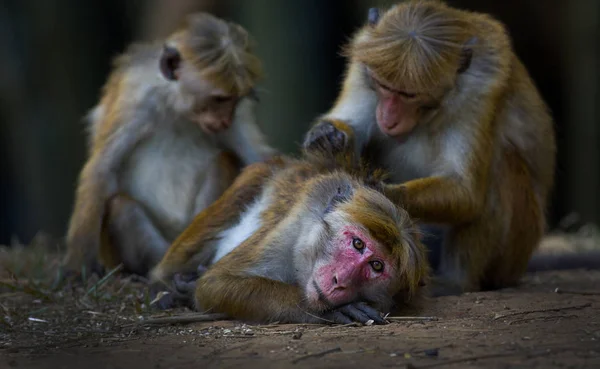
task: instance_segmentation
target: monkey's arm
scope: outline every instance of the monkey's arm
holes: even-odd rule
[[[235,319],[260,322],[299,323],[327,323],[348,324],[354,321],[365,323],[372,320],[379,324],[385,323],[377,310],[362,302],[353,302],[335,309],[322,312],[311,311],[303,306],[304,293],[298,286],[258,276],[237,275],[229,271],[240,268],[236,263],[245,264],[233,256],[224,263],[225,257],[207,271],[197,282],[195,297],[197,310],[224,313]]]
[[[335,122],[336,127],[341,131],[347,135],[351,132],[354,139],[346,138],[346,143],[351,145],[354,149],[356,154],[359,155],[363,148],[369,141],[372,135],[372,131],[375,126],[375,112],[377,104],[377,98],[375,92],[368,87],[363,65],[354,62],[350,64],[345,80],[344,79],[343,88],[333,108],[319,119],[317,123],[310,129],[305,138],[303,147],[307,148],[313,144],[316,140],[323,139],[331,132],[327,129],[323,130],[322,126],[324,121]],[[334,149],[340,149],[339,144],[337,146],[330,136],[328,141],[334,144]],[[343,142],[338,139],[337,142]],[[341,128],[342,124],[345,128]]]
[[[69,271],[76,271],[83,265],[90,267],[95,264],[100,242],[100,232],[102,219],[107,199],[118,191],[118,183],[117,172],[125,158],[137,144],[151,133],[151,125],[142,113],[131,120],[117,114],[112,114],[101,117],[102,121],[97,122],[97,131],[90,157],[81,172],[77,189],[74,210],[71,217],[66,239],[67,249],[64,265]]]
[[[195,298],[196,302],[196,308],[203,311],[211,311],[224,313],[234,318],[252,321],[267,322],[314,322],[319,319],[303,310],[300,305],[302,298],[302,290],[297,286],[261,277],[247,276],[239,276],[227,273],[226,268],[212,267],[197,282]]]
[[[482,128],[471,133],[470,151],[465,157],[445,163],[444,173],[437,174],[427,177],[413,180],[400,184],[385,184],[384,189],[386,196],[395,203],[405,207],[411,216],[425,222],[452,224],[459,224],[471,221],[482,213],[485,205],[492,152],[489,138],[484,134],[486,130]],[[453,169],[454,161],[457,161],[464,164]],[[479,122],[480,128],[490,122]]]
[[[429,177],[415,180],[400,184],[386,184],[384,187],[384,192],[391,201],[404,207],[413,218],[428,222],[451,224],[458,224],[469,221],[477,214],[481,204],[473,198],[470,190],[464,186],[452,179],[443,177]]]
[[[256,120],[254,111],[256,102],[252,97],[246,96],[240,100],[235,110],[232,124],[230,128],[222,132],[218,136],[226,147],[235,152],[242,161],[244,165],[247,165],[265,160],[277,154],[277,150],[270,146],[265,136],[261,130]]]
[[[175,273],[183,273],[195,271],[199,264],[212,258],[217,250],[204,247],[220,233],[225,230],[232,224],[237,221],[245,206],[251,203],[261,192],[266,182],[273,175],[273,166],[280,164],[276,158],[268,163],[256,163],[245,168],[230,187],[224,192],[222,196],[196,216],[191,223],[177,239],[173,242],[160,262],[153,270],[151,274],[153,280],[167,280]]]

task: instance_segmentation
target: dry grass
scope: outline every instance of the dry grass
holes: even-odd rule
[[[72,340],[77,341],[88,338],[116,340],[130,338],[137,328],[133,328],[123,331],[122,326],[138,322],[151,317],[166,316],[179,313],[179,311],[160,312],[150,306],[150,294],[148,285],[134,276],[122,275],[116,270],[108,273],[101,279],[94,275],[84,277],[82,283],[73,284],[66,281],[59,285],[53,286],[61,257],[60,243],[46,235],[39,234],[28,247],[15,242],[10,247],[0,246],[0,349],[5,348],[17,349],[21,348],[50,346]]]

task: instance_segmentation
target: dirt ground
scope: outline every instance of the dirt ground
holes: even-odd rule
[[[0,368],[212,368],[309,368],[388,367],[411,368],[600,368],[600,271],[577,270],[564,272],[547,272],[527,275],[522,286],[513,289],[432,299],[418,315],[432,319],[420,321],[395,321],[383,326],[274,325],[252,326],[233,321],[169,324],[152,320],[164,313],[151,309],[147,291],[131,278],[116,275],[100,281],[91,279],[86,287],[63,287],[53,290],[32,278],[25,280],[16,277],[12,270],[0,285]],[[54,262],[47,256],[30,258],[25,268],[53,269]],[[189,314],[185,311],[170,311],[168,315]]]

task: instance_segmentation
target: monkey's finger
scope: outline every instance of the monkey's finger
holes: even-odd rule
[[[199,278],[198,274],[194,273],[186,273],[184,274],[180,273],[176,273],[173,278],[173,283],[177,291],[183,294],[192,295],[195,288],[197,279]]]
[[[199,265],[196,271],[198,278],[202,276],[208,269],[207,267],[203,265]]]
[[[191,294],[187,294],[176,291],[170,291],[167,293],[160,293],[164,290],[158,286],[153,286],[151,292],[151,296],[152,300],[156,300],[153,305],[160,310],[165,310],[172,309],[180,307],[187,307],[192,308],[193,303],[193,299]],[[161,295],[159,298],[159,293]]]
[[[350,324],[354,322],[346,315],[340,311],[335,311],[326,315],[325,318],[332,321],[337,324]]]
[[[371,319],[368,315],[359,309],[352,305],[347,305],[339,309],[344,313],[344,314],[352,318],[353,320],[364,324],[365,323]]]
[[[364,303],[360,303],[358,304],[354,304],[353,307],[365,314],[367,316],[371,319],[377,324],[386,324],[387,322],[382,318],[380,313],[379,311]]]

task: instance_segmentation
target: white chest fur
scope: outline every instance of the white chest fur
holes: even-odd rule
[[[188,121],[179,121],[172,124],[162,124],[149,139],[141,143],[133,152],[123,170],[121,186],[125,192],[145,205],[146,209],[157,224],[168,238],[173,238],[187,226],[196,212],[195,205],[196,199],[206,179],[207,171],[220,151],[219,147],[195,125]]]
[[[381,157],[382,163],[390,172],[391,182],[400,183],[419,178],[435,175],[444,175],[454,173],[462,173],[465,169],[469,153],[468,137],[462,132],[454,130],[446,132],[439,132],[436,137],[425,134],[419,134],[409,137],[406,141],[399,143],[388,137],[384,137],[379,131],[379,145],[383,146],[383,152],[389,154]]]
[[[256,202],[249,207],[242,215],[238,224],[220,234],[220,239],[217,243],[216,247],[217,251],[212,261],[213,264],[233,250],[237,247],[251,235],[259,229],[261,221],[260,222],[261,213],[267,208],[268,202],[267,195],[263,194],[263,196]]]

